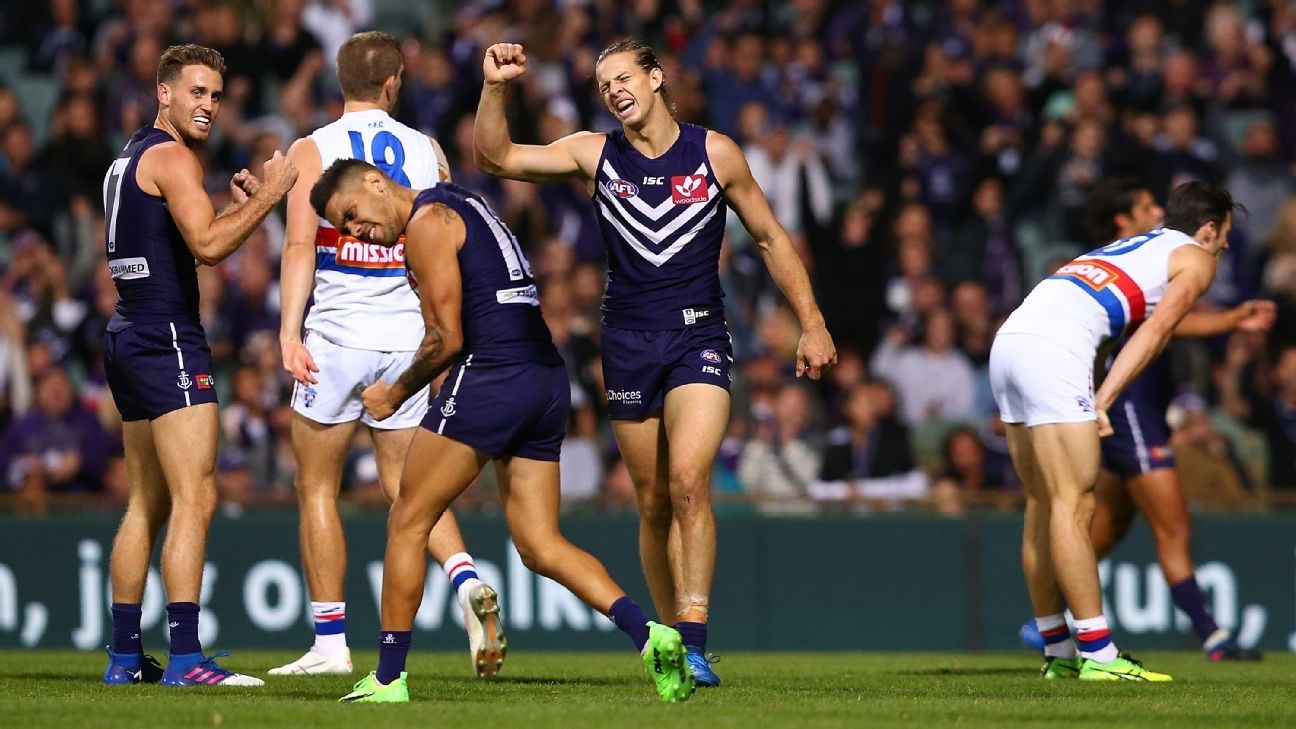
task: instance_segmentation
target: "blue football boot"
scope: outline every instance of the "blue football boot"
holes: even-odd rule
[[[1023,624],[1019,630],[1019,635],[1020,639],[1025,646],[1039,653],[1043,653],[1045,645],[1044,640],[1038,629],[1033,618]]]
[[[200,653],[181,655],[171,655],[168,665],[161,679],[161,685],[176,687],[201,686],[235,686],[242,687],[263,686],[265,682],[258,678],[236,673],[221,667],[215,659],[229,654],[223,651],[208,657]]]
[[[691,670],[695,686],[709,688],[721,686],[721,680],[715,672],[711,669],[710,664],[719,658],[707,655],[701,648],[696,646],[686,646],[686,658]]]
[[[162,677],[163,669],[159,662],[151,655],[143,654],[118,654],[113,652],[110,645],[105,647],[109,659],[109,663],[103,675],[102,682],[107,685],[126,685],[142,683],[157,683]]]

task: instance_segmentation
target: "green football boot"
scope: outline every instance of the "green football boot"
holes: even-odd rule
[[[1169,675],[1146,670],[1140,662],[1127,654],[1122,653],[1115,659],[1106,663],[1100,663],[1090,659],[1082,659],[1079,675],[1079,679],[1084,680],[1115,681],[1125,680],[1130,681],[1169,682],[1173,680]]]
[[[653,680],[660,699],[665,702],[678,702],[688,700],[694,691],[694,682],[686,657],[686,651],[679,632],[673,628],[651,621],[647,623],[649,630],[649,640],[642,654],[644,665],[648,674]]]
[[[1075,658],[1047,657],[1041,669],[1041,677],[1047,680],[1072,679],[1078,678],[1081,670],[1081,659]]]
[[[340,702],[397,703],[409,703],[409,697],[406,672],[402,672],[397,679],[386,685],[379,683],[376,677],[376,672],[371,672],[354,684],[352,692],[339,699]]]

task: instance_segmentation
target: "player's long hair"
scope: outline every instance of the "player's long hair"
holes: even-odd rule
[[[632,36],[613,42],[599,53],[594,64],[596,68],[609,56],[621,53],[632,53],[635,63],[646,72],[655,69],[663,73],[663,81],[658,90],[669,112],[674,116],[676,109],[676,105],[669,95],[664,71],[653,47],[641,38]]]

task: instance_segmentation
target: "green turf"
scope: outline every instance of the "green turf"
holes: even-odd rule
[[[497,681],[471,679],[466,654],[414,653],[410,659],[410,705],[340,705],[334,701],[348,691],[353,680],[346,677],[292,678],[265,677],[265,668],[297,657],[287,652],[238,651],[223,662],[227,667],[268,678],[267,687],[257,689],[209,688],[169,689],[156,686],[105,687],[97,682],[104,665],[101,653],[0,651],[0,727],[316,727],[346,729],[472,727],[476,729],[676,726],[757,729],[808,726],[1094,727],[1296,727],[1296,655],[1270,655],[1259,664],[1209,664],[1197,653],[1143,655],[1149,668],[1174,674],[1176,683],[1161,685],[1045,682],[1037,678],[1038,662],[1028,654],[882,654],[728,653],[717,667],[725,687],[701,692],[685,705],[660,705],[634,654],[563,654],[514,651]],[[373,652],[358,652],[357,670],[369,670],[377,659]]]

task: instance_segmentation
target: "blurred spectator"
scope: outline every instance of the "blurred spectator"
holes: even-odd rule
[[[93,98],[83,95],[67,97],[56,106],[48,140],[40,156],[39,163],[56,178],[64,195],[80,197],[87,200],[97,200],[101,196],[104,173],[115,157],[114,152],[103,139],[97,108]]]
[[[311,83],[316,75],[325,65],[325,59],[320,42],[316,35],[302,24],[306,0],[271,0],[271,9],[261,40],[259,51],[264,71],[269,73],[281,86],[282,92],[297,86],[296,92],[300,94],[300,87]],[[284,109],[290,108],[286,103]]]
[[[103,489],[103,474],[112,444],[97,419],[76,400],[71,382],[64,370],[53,366],[37,378],[35,407],[30,413],[13,421],[5,431],[0,459],[4,466],[9,488],[16,491],[31,489],[36,492],[97,492]]]
[[[269,420],[256,369],[250,366],[242,366],[234,373],[230,402],[221,408],[221,448],[218,469],[218,487],[222,501],[238,503],[246,502],[253,493],[273,483],[275,451]]]
[[[164,49],[161,39],[145,35],[133,42],[129,48],[129,62],[124,73],[115,74],[111,83],[105,118],[105,126],[116,134],[119,142],[123,143],[138,129],[153,119],[157,112],[156,83],[158,60]]]
[[[824,481],[852,481],[860,479],[881,478],[900,474],[913,470],[914,464],[910,449],[907,429],[898,421],[886,415],[886,388],[884,384],[873,382],[859,382],[849,389],[842,407],[845,425],[830,432],[823,454],[819,478]]]
[[[49,17],[36,26],[32,34],[27,66],[28,70],[37,73],[53,73],[62,74],[70,57],[86,53],[88,49],[88,42],[80,22],[78,0],[47,0],[46,9]]]
[[[27,362],[24,349],[25,333],[20,316],[7,292],[0,289],[0,429],[6,428],[13,419],[26,413],[32,402],[32,385],[27,368]]]
[[[947,500],[953,497],[958,505],[965,509],[970,506],[993,503],[997,496],[1001,496],[1005,485],[1004,468],[1011,469],[1011,464],[993,458],[987,451],[976,431],[969,427],[959,427],[952,430],[944,439],[941,450],[942,467],[932,487],[938,498]],[[948,501],[943,501],[946,510],[952,506]]]
[[[892,329],[874,354],[871,368],[875,374],[888,380],[896,388],[902,421],[912,430],[932,420],[956,421],[972,419],[976,385],[971,365],[966,356],[955,347],[956,332],[952,316],[945,309],[940,308],[929,311],[924,318],[918,344],[910,345],[904,330]]]
[[[935,252],[936,271],[948,286],[970,281],[982,281],[991,299],[994,313],[1008,313],[1019,303],[1024,292],[1021,255],[1016,243],[1012,223],[1005,215],[1002,183],[996,177],[987,177],[978,184],[972,196],[972,214],[966,217],[953,236],[941,239]]]
[[[770,111],[779,110],[778,99],[772,88],[767,85],[761,74],[765,51],[765,42],[761,35],[751,32],[744,32],[731,39],[716,38],[710,42],[719,51],[713,56],[708,56],[708,64],[703,71],[703,87],[707,97],[711,128],[732,137],[738,137],[737,113],[747,102],[757,102]]]
[[[303,27],[319,40],[327,65],[331,68],[335,68],[337,54],[343,43],[353,34],[368,27],[374,13],[373,0],[309,0],[300,15],[300,21]]]
[[[794,236],[800,236],[827,224],[832,213],[832,202],[831,184],[826,169],[814,151],[813,142],[807,138],[794,139],[791,130],[780,119],[767,120],[758,130],[755,143],[748,145],[744,150],[754,178],[766,196],[775,216],[788,232]],[[808,219],[803,219],[803,209],[811,215]]]
[[[870,188],[846,206],[832,233],[810,238],[815,265],[812,272],[820,306],[840,352],[845,346],[854,346],[865,352],[871,352],[878,338],[878,324],[884,313],[886,251],[878,225],[885,199],[880,188]]]
[[[1109,86],[1123,95],[1125,103],[1132,109],[1147,111],[1156,110],[1160,100],[1166,53],[1163,25],[1160,18],[1152,13],[1143,13],[1134,18],[1125,31],[1124,43],[1109,63],[1106,76]]]
[[[1271,390],[1269,394],[1245,381],[1246,372],[1256,348],[1255,337],[1235,333],[1230,340],[1224,374],[1221,380],[1223,406],[1230,415],[1258,429],[1267,443],[1269,488],[1287,490],[1296,489],[1296,344],[1288,343],[1279,350],[1268,373]]]
[[[1248,38],[1244,21],[1236,8],[1229,4],[1215,4],[1207,13],[1205,32],[1211,56],[1203,74],[1216,103],[1228,107],[1243,106],[1261,102],[1265,96],[1265,83],[1272,60],[1269,50]]]
[[[1275,125],[1270,119],[1259,119],[1249,124],[1240,146],[1242,158],[1234,165],[1225,182],[1234,199],[1245,206],[1247,214],[1238,216],[1234,226],[1254,248],[1268,237],[1283,203],[1296,192],[1296,182],[1290,165],[1285,165],[1279,157],[1280,149]]]
[[[968,160],[951,145],[947,132],[937,117],[938,109],[934,104],[923,104],[910,133],[901,139],[899,163],[902,171],[916,187],[917,196],[931,214],[938,237],[944,237],[964,210],[969,171]]]
[[[934,236],[931,215],[925,206],[916,202],[907,203],[897,214],[892,228],[895,242],[896,272],[886,284],[886,306],[900,321],[911,322],[920,309],[919,300],[919,290],[922,284],[933,273],[932,251]]]
[[[1157,147],[1166,156],[1173,185],[1192,179],[1215,183],[1218,177],[1217,161],[1219,154],[1216,144],[1208,138],[1199,135],[1199,115],[1190,105],[1181,104],[1171,108],[1164,114],[1162,122],[1164,132],[1157,138]]]
[[[30,126],[23,121],[15,121],[6,128],[0,141],[0,153],[3,157],[3,174],[0,178],[0,199],[13,208],[19,225],[31,225],[47,233],[51,230],[57,207],[65,198],[56,178],[37,161],[37,151]]]
[[[755,409],[755,437],[747,442],[739,461],[738,476],[746,491],[756,499],[758,509],[765,513],[804,513],[811,507],[806,499],[808,486],[820,469],[820,455],[806,433],[810,418],[808,390],[798,384],[787,384],[780,390],[772,408]]]
[[[1208,406],[1204,399],[1194,394],[1186,394],[1175,399],[1168,410],[1166,418],[1172,429],[1171,440],[1178,475],[1186,499],[1192,508],[1219,511],[1237,510],[1255,506],[1256,500],[1246,490],[1242,477],[1234,462],[1227,440],[1212,428]]]

